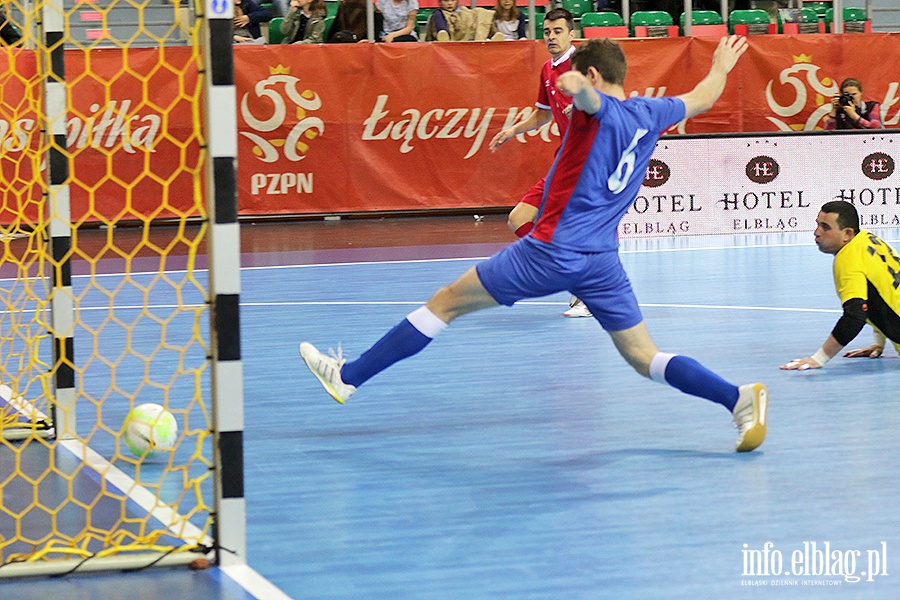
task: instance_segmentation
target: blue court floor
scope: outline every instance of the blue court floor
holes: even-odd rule
[[[891,348],[882,359],[835,359],[820,371],[783,372],[777,366],[819,349],[841,312],[831,279],[831,257],[816,250],[810,233],[624,241],[621,253],[651,333],[662,350],[690,355],[735,384],[764,381],[771,392],[769,435],[761,449],[736,455],[730,412],[642,378],[628,368],[595,320],[562,318],[569,299],[563,294],[469,315],[456,321],[423,352],[374,377],[345,406],[333,402],[303,366],[296,347],[303,340],[356,357],[442,285],[508,242],[502,216],[454,218],[258,225],[243,243],[242,314],[246,415],[245,454],[249,565],[292,599],[625,599],[900,598],[900,501],[897,494],[900,468],[900,358]],[[202,573],[176,571],[0,584],[9,597],[122,598],[180,598],[184,589],[201,598],[238,598],[231,583],[203,592],[196,580],[223,576],[215,569]],[[868,327],[851,347],[872,343]],[[900,231],[879,232],[897,247]]]
[[[720,407],[651,382],[630,371],[594,320],[561,318],[568,297],[552,297],[460,318],[422,353],[375,377],[345,407],[332,402],[296,358],[296,344],[304,339],[355,357],[438,288],[474,264],[471,251],[429,261],[429,247],[381,250],[333,252],[328,263],[245,270],[244,344],[248,351],[246,391],[248,404],[259,410],[249,424],[251,564],[297,598],[549,598],[898,598],[900,587],[895,559],[900,523],[897,495],[900,360],[891,349],[883,359],[836,359],[820,372],[781,372],[778,365],[817,350],[840,314],[831,278],[831,257],[818,252],[810,234],[700,238],[624,243],[623,256],[652,334],[662,349],[691,355],[736,384],[764,380],[772,394],[769,437],[757,453],[735,455],[730,415]],[[856,342],[870,344],[870,329]]]

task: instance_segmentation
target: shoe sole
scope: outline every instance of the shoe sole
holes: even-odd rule
[[[345,404],[345,400],[341,398],[331,385],[310,366],[303,354],[301,349],[300,355],[303,361],[309,370],[319,381],[328,394],[336,401],[341,404]]]
[[[754,421],[756,424],[749,429],[745,434],[740,444],[736,446],[736,452],[748,452],[753,450],[760,446],[766,438],[767,428],[768,393],[766,387],[762,384],[758,383],[754,385],[754,399],[752,404],[754,413]]]

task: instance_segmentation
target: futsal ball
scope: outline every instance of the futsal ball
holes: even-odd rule
[[[150,403],[137,406],[131,410],[125,420],[123,428],[123,438],[130,451],[139,458],[149,458],[159,451],[168,451],[173,449],[177,439],[178,427],[175,417],[161,405]]]

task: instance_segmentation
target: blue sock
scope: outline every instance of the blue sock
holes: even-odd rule
[[[344,365],[341,371],[341,378],[345,383],[358,387],[372,377],[399,361],[417,353],[426,347],[432,340],[434,336],[429,336],[419,330],[409,319],[417,320],[413,313],[393,328],[357,359]]]
[[[665,382],[685,393],[704,398],[722,405],[732,412],[739,396],[739,391],[738,387],[728,382],[693,359],[685,356],[659,353],[653,358],[651,365],[651,378],[657,381],[663,376]]]

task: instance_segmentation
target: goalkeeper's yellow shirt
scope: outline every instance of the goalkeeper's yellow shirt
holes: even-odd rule
[[[862,298],[866,304],[868,321],[889,338],[900,351],[900,258],[894,248],[873,234],[865,230],[861,230],[858,234],[836,254],[833,265],[835,286],[842,305],[852,298]]]

